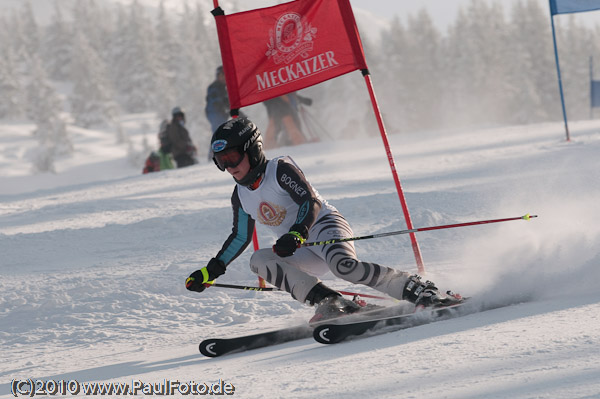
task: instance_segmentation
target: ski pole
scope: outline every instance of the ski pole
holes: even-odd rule
[[[302,243],[302,246],[316,246],[349,241],[355,241],[359,240],[377,238],[410,233],[434,230],[445,229],[468,226],[483,224],[494,223],[516,220],[529,220],[538,216],[527,214],[523,216],[502,219],[486,220],[454,224],[435,226],[409,229],[391,232],[381,233],[363,236],[333,239],[315,242]]]
[[[237,289],[251,291],[279,291],[284,292],[278,288],[272,287],[268,287],[248,286],[227,284],[213,283],[212,286],[217,287],[224,288]],[[389,298],[378,296],[366,294],[352,292],[346,291],[336,291],[343,295],[353,296],[356,295],[366,298],[379,299],[389,299]]]

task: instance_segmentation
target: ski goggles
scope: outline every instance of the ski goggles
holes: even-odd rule
[[[224,172],[226,168],[235,168],[241,163],[244,158],[244,153],[237,147],[214,153],[214,158],[215,162],[220,170]]]

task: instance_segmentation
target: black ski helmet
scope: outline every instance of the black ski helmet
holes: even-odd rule
[[[219,126],[213,135],[211,141],[211,148],[213,152],[213,160],[217,166],[222,172],[229,166],[218,156],[221,154],[236,152],[241,156],[236,164],[228,165],[232,167],[237,166],[242,159],[244,154],[248,154],[250,166],[250,172],[241,180],[236,182],[243,185],[249,185],[255,182],[259,175],[264,172],[267,160],[262,148],[262,137],[260,132],[256,125],[247,118],[243,117],[239,117],[230,120]]]

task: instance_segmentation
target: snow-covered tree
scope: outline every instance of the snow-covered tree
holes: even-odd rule
[[[593,53],[593,36],[591,31],[583,27],[572,14],[562,17],[560,22],[567,20],[565,24],[561,23],[557,28],[557,36],[561,71],[563,82],[565,101],[569,118],[580,119],[589,117],[590,97],[589,58]]]
[[[15,57],[12,48],[6,47],[0,51],[0,94],[0,119],[18,119],[24,116],[25,112],[24,105],[24,98],[21,83],[21,75],[17,70],[15,63]]]
[[[404,69],[411,69],[410,80],[404,81],[404,90],[410,93],[407,105],[406,122],[410,128],[419,130],[435,128],[439,125],[441,114],[442,89],[444,82],[444,75],[441,69],[441,35],[433,23],[432,19],[425,10],[421,10],[417,15],[408,19],[408,29],[409,33],[407,47],[403,57]]]
[[[511,82],[514,88],[509,106],[510,112],[510,121],[514,123],[529,123],[547,120],[561,120],[560,102],[552,44],[552,37],[548,14],[535,0],[528,0],[524,2],[516,2],[511,9],[511,31],[508,39],[511,44],[509,56],[507,60]]]
[[[175,92],[175,105],[183,106],[187,111],[187,117],[188,125],[192,139],[196,142],[207,142],[212,132],[204,114],[206,90],[209,84],[214,80],[216,67],[221,64],[221,59],[218,53],[208,53],[206,42],[212,40],[216,42],[216,37],[211,39],[204,27],[204,22],[202,9],[198,7],[195,12],[186,2],[177,25],[177,34],[181,49],[177,58]]]
[[[206,88],[214,78],[215,68],[221,64],[214,20],[199,2],[183,2],[182,9],[172,14],[161,0],[155,18],[150,18],[138,1],[115,3],[109,7],[97,0],[77,0],[69,11],[62,8],[63,2],[55,0],[55,11],[48,26],[38,27],[29,0],[25,0],[22,7],[0,21],[0,84],[3,96],[0,100],[0,119],[19,114],[19,99],[25,97],[23,88],[33,77],[29,60],[42,57],[44,69],[69,97],[74,118],[82,127],[103,124],[110,120],[116,108],[131,112],[156,112],[161,119],[176,105],[186,108],[191,135],[200,142],[210,132],[204,113]],[[480,124],[523,123],[562,119],[548,13],[538,0],[518,0],[505,15],[502,1],[470,0],[460,11],[446,33],[439,32],[425,11],[392,22],[379,41],[370,42],[363,36],[363,44],[388,131],[392,133]],[[357,72],[316,86],[306,90],[320,106],[311,108],[322,124],[335,136],[352,136],[365,131],[378,134],[365,84]],[[555,17],[567,108],[572,119],[589,116],[589,55],[600,59],[600,27],[592,29],[569,16]],[[237,3],[231,0],[227,6],[228,13],[235,12]],[[356,101],[339,101],[350,97]]]
[[[374,70],[373,78],[374,84],[381,83],[376,86],[377,94],[381,93],[381,109],[389,109],[387,121],[391,132],[397,133],[407,131],[410,127],[406,116],[410,108],[406,106],[411,102],[411,94],[407,89],[407,85],[411,78],[412,71],[407,60],[408,44],[409,46],[408,31],[397,15],[392,21],[389,30],[383,32],[380,44],[382,57],[381,63],[370,66]],[[370,124],[374,126],[374,118],[369,117]]]
[[[130,6],[128,14],[121,11],[119,13],[116,30],[113,34],[113,39],[110,58],[113,81],[117,89],[124,108],[130,112],[142,112],[155,109],[157,92],[155,84],[156,64],[153,43],[153,33],[152,24],[144,14],[143,9],[135,0]]]
[[[99,57],[83,35],[76,35],[72,59],[71,78],[74,84],[70,100],[71,104],[71,111],[77,125],[84,127],[102,126],[113,122],[118,108],[112,99],[114,95],[108,78],[104,61]]]
[[[77,0],[74,4],[72,14],[73,22],[71,30],[84,36],[90,45],[101,58],[105,59],[109,54],[110,41],[107,40],[114,29],[113,24],[112,12],[105,8],[100,7],[95,0]]]
[[[214,73],[215,69],[221,62],[220,58],[212,59],[206,59],[207,55],[201,53],[198,49],[198,45],[199,39],[197,35],[198,29],[196,25],[197,21],[191,9],[186,2],[179,23],[179,41],[182,47],[180,55],[177,73],[177,85],[178,95],[176,101],[180,104],[192,104],[198,98],[203,105],[205,90],[208,85],[215,77]]]
[[[55,11],[51,23],[45,30],[42,40],[42,56],[50,78],[61,81],[67,80],[69,76],[70,70],[72,50],[72,40],[73,36],[71,28],[65,20],[58,1],[55,0]]]
[[[60,115],[62,104],[55,90],[51,85],[39,59],[35,57],[30,61],[31,77],[26,89],[27,97],[27,110],[28,116],[37,126],[33,133],[39,142],[39,146],[33,155],[34,168],[39,172],[54,171],[54,164],[56,157],[72,152],[73,146],[66,128],[66,124]]]
[[[157,90],[157,108],[156,110],[159,115],[167,115],[175,103],[175,93],[177,81],[177,77],[182,48],[172,26],[171,21],[166,12],[163,1],[161,1],[159,7],[155,29],[156,35],[155,52],[155,60],[157,67],[157,74],[156,78]]]
[[[20,13],[18,15],[18,20],[16,32],[15,32],[19,47],[24,56],[29,57],[38,56],[40,49],[40,30],[36,20],[35,19],[32,7],[30,1],[28,0],[24,2],[24,3]]]

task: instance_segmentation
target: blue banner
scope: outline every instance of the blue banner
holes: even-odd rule
[[[600,107],[600,81],[591,81],[591,107],[594,108]]]
[[[549,0],[550,4],[550,10],[552,15],[558,14],[571,13],[583,12],[596,10],[600,10],[600,0]]]

